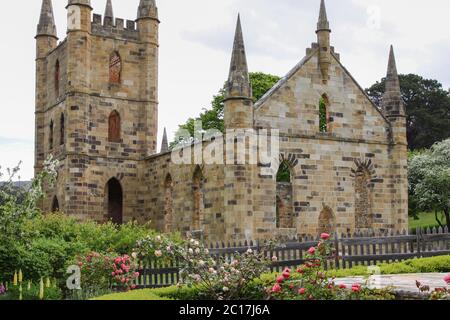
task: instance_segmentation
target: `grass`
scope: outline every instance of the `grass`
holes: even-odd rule
[[[415,229],[419,227],[425,228],[428,227],[435,227],[433,226],[439,227],[438,223],[435,218],[435,214],[432,212],[425,212],[419,214],[419,220],[415,220],[413,217],[409,217],[409,228],[411,229]],[[442,222],[444,222],[444,219],[442,219]]]
[[[444,256],[406,260],[402,262],[390,263],[385,263],[377,264],[380,268],[381,274],[397,274],[420,273],[445,273],[450,272],[450,255]],[[194,288],[179,288],[174,286],[170,287],[157,289],[149,289],[137,290],[124,293],[112,294],[93,299],[94,300],[196,300],[200,291]],[[369,276],[366,266],[358,266],[351,269],[331,270],[327,273],[330,277],[334,276],[341,278],[355,276]],[[254,280],[254,284],[259,284],[266,287],[272,285],[279,273],[264,274],[259,280]],[[296,273],[294,277],[300,277]],[[260,286],[254,285],[255,289]]]

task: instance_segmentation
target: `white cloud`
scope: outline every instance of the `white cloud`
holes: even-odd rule
[[[157,0],[161,19],[160,50],[160,137],[163,126],[167,127],[170,139],[179,124],[196,115],[205,107],[209,106],[212,97],[223,84],[227,77],[237,12],[241,13],[250,70],[268,72],[282,76],[304,56],[305,50],[315,39],[315,31],[319,5],[319,0],[166,0]],[[399,73],[417,73],[441,81],[446,88],[450,87],[449,59],[450,49],[449,18],[450,4],[449,0],[327,0],[328,15],[333,32],[332,41],[346,66],[363,87],[367,87],[385,75],[389,44],[395,44]],[[0,57],[3,62],[0,83],[2,98],[2,115],[0,119],[0,136],[31,141],[34,136],[34,72],[35,44],[33,39],[36,31],[41,1],[36,0],[27,2],[7,1],[2,6],[0,21],[3,30],[11,30],[3,34],[2,43],[7,44],[7,50],[0,51]],[[15,144],[5,144],[0,141],[1,164],[11,164],[24,159],[24,172],[31,178],[33,162],[33,148]],[[117,17],[135,19],[139,0],[113,0],[114,10]],[[65,0],[54,0],[53,4],[60,38],[65,35],[66,21]],[[368,8],[380,8],[380,29],[370,27]],[[106,0],[91,0],[95,12],[103,13]]]

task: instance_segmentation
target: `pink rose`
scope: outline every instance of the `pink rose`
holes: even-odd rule
[[[131,288],[132,290],[136,289],[137,286],[136,285],[132,285]]]
[[[322,240],[328,240],[330,237],[331,236],[327,233],[322,233],[320,237],[321,237]]]
[[[113,277],[117,274],[114,272],[112,272],[111,275]]]
[[[139,277],[140,276],[139,272],[135,272],[134,275],[135,277]]]
[[[448,276],[444,277],[444,281],[448,284],[450,284],[450,275],[446,275]]]
[[[281,287],[279,284],[275,284],[272,289],[272,293],[277,293],[281,292],[282,288]]]
[[[346,289],[347,288],[345,284],[340,284],[339,287],[341,289]]]
[[[301,268],[300,268],[296,271],[300,274],[304,274],[305,271]]]
[[[308,253],[312,255],[315,254],[316,250],[314,247],[311,247],[308,251]]]
[[[298,292],[300,295],[304,295],[306,293],[306,289],[304,288],[302,288],[298,290]]]
[[[277,276],[276,282],[279,284],[283,283],[285,279],[283,276],[279,276],[278,278]]]
[[[352,286],[352,291],[356,293],[361,291],[361,285],[359,284],[355,284],[353,285]]]
[[[115,264],[120,264],[122,262],[121,258],[117,258],[114,260]]]

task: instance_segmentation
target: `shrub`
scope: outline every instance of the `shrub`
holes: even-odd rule
[[[235,300],[243,298],[243,293],[246,287],[253,279],[258,278],[267,270],[270,263],[262,254],[257,253],[250,249],[243,254],[236,253],[230,261],[226,261],[223,257],[219,257],[215,258],[211,256],[209,250],[197,241],[193,239],[184,244],[179,244],[165,237],[158,236],[156,237],[148,237],[137,242],[137,246],[133,255],[142,259],[161,259],[179,261],[181,268],[180,273],[181,281],[179,285],[186,285],[189,287],[195,287],[199,289],[197,299],[206,299]]]

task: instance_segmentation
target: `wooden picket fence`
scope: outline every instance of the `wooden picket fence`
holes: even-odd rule
[[[383,262],[395,262],[415,258],[428,257],[444,255],[450,255],[450,234],[448,228],[424,229],[418,229],[414,235],[405,232],[376,234],[372,232],[349,234],[334,235],[332,240],[336,255],[326,263],[325,269],[345,269],[360,265],[368,266]],[[307,251],[318,243],[318,237],[308,236],[302,238],[298,238],[287,241],[275,248],[268,249],[267,242],[254,241],[218,243],[208,245],[211,255],[215,257],[219,257],[231,262],[235,253],[243,253],[250,249],[259,252],[263,252],[268,259],[277,258],[270,266],[271,271],[281,272],[285,267],[295,268],[306,262]],[[140,276],[136,283],[139,288],[154,288],[170,286],[179,283],[179,264],[175,261],[169,263],[152,261],[141,262]]]

